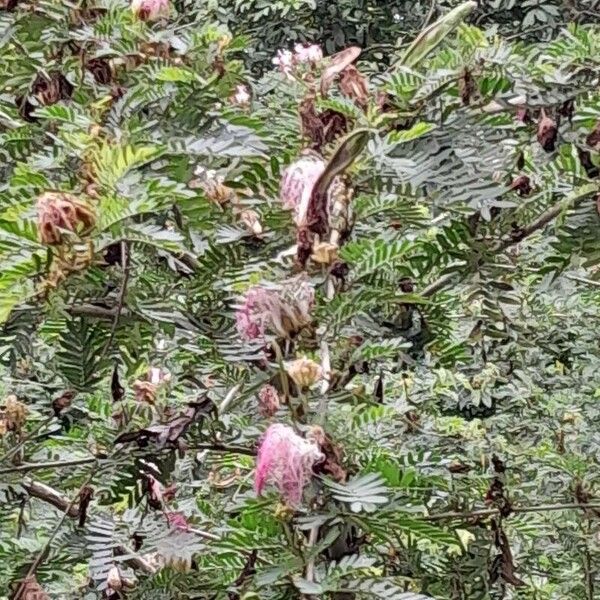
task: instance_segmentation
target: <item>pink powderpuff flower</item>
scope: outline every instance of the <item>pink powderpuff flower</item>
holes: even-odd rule
[[[270,287],[263,285],[254,286],[247,291],[241,304],[236,309],[236,323],[239,334],[245,340],[254,340],[263,337],[267,331],[279,337],[288,337],[292,334],[296,333],[312,321],[311,310],[314,304],[314,289],[302,274],[281,284]]]
[[[272,59],[272,63],[278,67],[280,71],[287,75],[291,75],[294,63],[294,55],[289,50],[281,49],[277,51],[276,56]]]
[[[319,157],[312,155],[307,155],[302,157],[288,166],[283,173],[280,185],[280,199],[284,207],[295,212],[295,221],[297,225],[301,225],[305,219],[308,206],[312,191],[317,181],[325,169],[325,162]]]
[[[249,105],[250,101],[250,95],[247,86],[243,85],[236,86],[236,91],[232,98],[234,104],[244,107]]]
[[[271,385],[266,385],[261,388],[258,394],[259,401],[258,408],[260,415],[265,418],[269,418],[275,415],[280,405],[280,399],[277,390]]]
[[[306,45],[300,44],[296,44],[294,48],[294,58],[296,62],[301,63],[317,64],[319,62],[323,59],[323,52],[320,46],[316,44]]]
[[[316,444],[301,437],[294,432],[292,428],[281,424],[273,424],[266,430],[258,451],[255,475],[255,492],[260,496],[267,485],[275,486],[285,501],[291,506],[299,506],[302,496],[303,490],[310,480],[313,466],[324,457]]]
[[[131,5],[131,9],[134,15],[138,18],[145,21],[155,21],[163,17],[169,16],[169,0],[132,0]]]
[[[273,293],[260,286],[254,286],[246,292],[243,302],[238,308],[236,312],[236,325],[241,337],[245,340],[253,340],[264,336],[269,319],[269,312],[273,303]]]

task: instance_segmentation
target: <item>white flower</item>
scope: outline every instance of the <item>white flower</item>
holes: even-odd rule
[[[323,59],[323,53],[321,47],[315,44],[308,45],[296,44],[294,48],[295,53],[294,56],[296,62],[303,63],[308,63],[315,64],[319,62]]]
[[[276,56],[272,59],[272,63],[278,67],[280,71],[287,74],[291,73],[292,68],[294,63],[294,55],[289,50],[281,49],[277,51]]]
[[[248,89],[245,85],[236,85],[236,91],[233,97],[234,103],[240,106],[245,106],[249,104],[250,100],[250,95]]]

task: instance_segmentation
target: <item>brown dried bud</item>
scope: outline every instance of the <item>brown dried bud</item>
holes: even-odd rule
[[[60,192],[46,192],[39,197],[37,202],[38,216],[38,230],[41,242],[49,245],[60,244],[62,240],[62,229],[76,233],[85,231],[91,228],[95,222],[95,217],[90,207],[71,194]]]
[[[157,386],[153,383],[146,381],[136,380],[133,384],[133,388],[135,395],[135,399],[139,402],[141,402],[153,405],[156,401]]]
[[[329,265],[333,263],[337,259],[338,245],[327,242],[320,242],[315,244],[314,244],[311,258],[315,263]]]
[[[399,282],[399,286],[400,290],[404,293],[413,293],[414,291],[414,283],[411,278],[407,277],[403,277]]]
[[[57,398],[52,401],[52,406],[55,416],[59,416],[62,411],[67,408],[71,406],[72,400],[76,397],[76,392],[72,390],[68,390],[61,395]]]
[[[308,388],[322,378],[322,370],[320,365],[311,359],[304,357],[294,360],[286,365],[286,371],[288,375],[297,386],[301,389]]]
[[[10,395],[5,399],[4,406],[0,411],[0,421],[2,424],[2,429],[4,432],[9,431],[20,432],[26,421],[28,412],[27,408],[23,403],[19,402],[15,395]]]
[[[0,9],[11,11],[15,9],[21,0],[0,0]]]
[[[254,236],[258,236],[262,234],[263,230],[259,215],[256,211],[250,209],[242,210],[239,216],[241,223],[244,225],[248,232]]]
[[[47,106],[52,105],[62,100],[67,100],[71,98],[74,88],[72,84],[68,81],[64,75],[57,71],[51,71],[48,77],[43,74],[38,74],[32,86],[31,92],[33,95],[42,106]]]
[[[588,177],[593,178],[597,177],[600,173],[600,169],[594,164],[591,158],[591,153],[577,146],[578,155],[580,162]]]
[[[557,126],[555,121],[546,115],[544,110],[542,109],[541,115],[538,123],[537,138],[538,141],[542,147],[546,152],[554,152],[558,131]]]
[[[518,195],[522,197],[527,196],[532,192],[532,188],[531,184],[530,179],[527,175],[520,175],[513,180],[511,184],[510,188],[518,193]]]
[[[459,80],[459,94],[463,105],[468,105],[475,90],[475,82],[471,73],[469,69],[465,67]]]
[[[260,389],[258,396],[259,400],[258,409],[261,416],[265,418],[269,418],[275,415],[280,405],[280,399],[277,390],[271,385],[265,385]]]
[[[87,61],[86,66],[87,70],[89,70],[97,84],[106,85],[110,84],[113,78],[113,73],[110,61],[104,58],[94,58]]]
[[[338,482],[344,483],[347,478],[347,472],[342,466],[342,450],[340,446],[334,443],[331,439],[320,426],[312,426],[307,435],[307,439],[315,441],[319,449],[325,458],[323,461],[316,463],[313,469],[316,473],[328,475]]]
[[[314,95],[309,95],[302,102],[299,107],[299,112],[301,123],[302,133],[310,142],[310,147],[315,150],[319,151],[324,146],[348,131],[348,121],[344,115],[332,109],[328,109],[317,113]]]
[[[598,121],[590,134],[586,138],[586,144],[594,149],[594,150],[599,151],[600,149],[600,121]]]
[[[368,104],[369,94],[366,78],[362,75],[354,65],[350,65],[341,72],[339,84],[340,90],[343,95],[355,101],[360,106],[364,108]]]
[[[532,121],[530,113],[527,107],[523,106],[518,106],[516,116],[519,121],[525,124],[527,124],[531,122]]]

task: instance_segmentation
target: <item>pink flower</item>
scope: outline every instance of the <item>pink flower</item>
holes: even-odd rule
[[[244,297],[242,305],[236,310],[236,323],[238,331],[243,339],[248,340],[256,339],[264,336],[269,316],[272,300],[271,295],[267,290],[260,286],[254,286],[248,290]]]
[[[314,186],[319,178],[325,170],[325,163],[321,158],[313,155],[307,155],[302,157],[287,167],[283,173],[280,185],[280,199],[284,207],[294,211],[296,224],[301,225],[305,218],[308,205]]]
[[[159,19],[159,18],[168,16],[169,12],[169,0],[132,0],[131,5],[131,9],[134,15],[138,18],[145,21],[154,21]]]
[[[276,56],[272,59],[272,63],[278,67],[280,71],[288,75],[291,74],[294,62],[294,55],[289,50],[281,49],[277,51]]]
[[[266,485],[274,485],[287,503],[292,506],[296,506],[300,503],[305,485],[310,481],[313,465],[324,458],[317,445],[297,435],[290,427],[280,424],[273,424],[265,432],[258,452],[255,476],[255,491],[260,497]]]
[[[308,45],[296,44],[294,48],[294,58],[297,63],[306,63],[315,64],[319,62],[323,59],[323,53],[321,47],[315,44]]]
[[[264,385],[258,393],[259,401],[258,409],[260,415],[265,418],[269,418],[275,415],[280,405],[280,399],[277,390],[271,385]]]
[[[174,511],[165,513],[168,523],[171,528],[176,529],[182,531],[189,531],[190,527],[188,522],[185,516],[182,512],[176,512]]]
[[[236,86],[236,91],[232,99],[234,103],[240,106],[247,106],[250,101],[250,95],[247,86],[243,85]]]
[[[251,340],[263,337],[267,331],[279,337],[288,337],[292,334],[297,332],[312,321],[310,312],[314,303],[314,290],[311,285],[301,274],[300,276],[290,279],[279,285],[260,285],[254,286],[247,291],[241,304],[237,307],[236,316],[236,325],[241,337],[246,340]]]

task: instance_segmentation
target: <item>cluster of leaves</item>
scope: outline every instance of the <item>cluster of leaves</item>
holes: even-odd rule
[[[284,2],[235,6],[183,0],[173,3],[169,16],[152,23],[136,19],[125,0],[76,2],[19,0],[0,13],[0,257],[0,356],[4,391],[0,414],[0,593],[22,600],[37,598],[387,598],[399,600],[503,598],[592,600],[600,588],[598,389],[600,358],[593,324],[599,315],[598,227],[600,29],[571,25],[546,42],[524,44],[462,21],[478,15],[476,4],[434,3],[438,15],[416,2],[413,27],[424,31],[387,49],[384,69],[376,65],[373,43],[388,43],[393,31],[360,38],[351,24],[334,31],[313,28],[325,6]],[[334,265],[295,260],[297,227],[278,197],[281,174],[317,136],[322,157],[351,190],[352,214]],[[294,424],[301,432],[318,423],[326,432],[331,470],[314,474],[300,507],[285,506],[273,491],[257,498],[251,485],[260,436],[272,421]],[[268,347],[241,339],[234,319],[240,294],[259,282],[282,282],[300,268],[317,291],[311,324],[289,340],[270,340]],[[339,72],[339,55],[293,79],[275,70],[249,75],[283,38],[335,40],[326,55],[356,40],[367,45],[356,76],[368,82],[366,98],[330,84]],[[95,215],[87,227],[60,232],[60,244],[46,244],[40,235],[37,199],[48,192],[72,195]],[[323,364],[329,381],[300,394],[286,374],[285,362],[306,354]],[[257,394],[266,383],[275,386],[284,401],[270,421],[259,412]],[[265,33],[264,20],[308,10],[295,35],[280,23]],[[370,4],[338,3],[346,21],[361,27]],[[309,100],[315,112],[311,127],[301,117]],[[238,85],[247,85],[251,100],[235,98]],[[325,117],[344,126],[325,134]],[[373,3],[377,11],[389,11],[390,3]],[[522,10],[505,1],[495,8]]]

